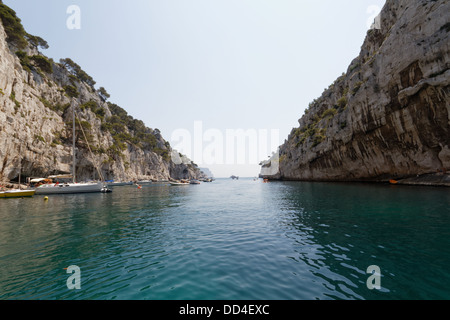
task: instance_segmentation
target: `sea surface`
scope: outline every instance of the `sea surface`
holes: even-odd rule
[[[139,189],[135,186],[114,187],[113,194],[52,195],[46,202],[43,195],[25,199],[0,199],[0,299],[145,300],[226,300],[439,299],[450,299],[450,193],[449,188],[417,187],[365,184],[288,182],[264,183],[251,179],[218,179],[211,183],[177,187],[164,184],[152,184]],[[79,266],[81,290],[68,290],[67,281],[72,275],[63,269],[73,265]],[[378,266],[380,274],[367,273],[368,266]],[[376,284],[376,278],[380,279],[380,288],[369,289],[368,283]]]

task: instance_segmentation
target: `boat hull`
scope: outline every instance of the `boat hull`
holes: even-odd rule
[[[10,190],[12,191],[8,191],[0,192],[0,198],[17,198],[30,197],[34,196],[35,192],[35,190]]]
[[[183,186],[190,185],[190,183],[184,183],[170,182],[170,185],[175,186]]]
[[[113,183],[108,183],[107,185],[112,187],[117,186],[126,186],[133,185],[133,182],[111,182]]]
[[[101,183],[90,183],[86,184],[53,184],[43,185],[37,188],[36,189],[36,194],[39,195],[63,194],[89,193],[105,192],[105,186]]]
[[[138,181],[137,184],[140,185],[148,185],[153,183],[153,181]]]

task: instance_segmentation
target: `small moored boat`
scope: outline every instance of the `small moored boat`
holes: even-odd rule
[[[190,185],[190,183],[188,182],[176,181],[172,181],[171,180],[170,185],[175,186],[181,186]]]
[[[110,181],[106,181],[107,186],[112,186],[110,187],[119,186],[126,186],[133,185],[133,182],[132,181],[126,182],[121,182],[119,181],[117,182],[113,180],[108,180]]]
[[[14,190],[2,191],[0,193],[0,198],[17,198],[30,197],[34,196],[35,192],[35,190],[28,190],[12,189]]]
[[[140,185],[149,185],[153,183],[153,181],[151,180],[143,180],[136,182]]]

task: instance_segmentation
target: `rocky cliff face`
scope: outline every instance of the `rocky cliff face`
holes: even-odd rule
[[[108,102],[94,87],[76,78],[67,66],[47,59],[37,51],[36,47],[31,45],[19,51],[9,41],[4,27],[0,20],[0,181],[16,180],[21,167],[22,177],[45,177],[50,174],[71,173],[72,167],[72,108],[76,109],[76,156],[77,160],[76,175],[79,181],[102,178],[121,180],[199,178],[202,174],[195,164],[188,162],[175,164],[171,159],[172,149],[157,130],[146,128],[142,122],[131,117],[121,108]]]
[[[450,112],[449,93],[450,75],[449,42],[450,20],[450,0],[387,0],[381,14],[381,29],[369,30],[360,54],[350,65],[346,73],[340,77],[317,99],[311,103],[305,114],[299,121],[300,127],[293,130],[280,149],[277,171],[270,173],[269,162],[264,165],[262,175],[272,178],[292,180],[341,181],[381,181],[424,174],[450,167]]]

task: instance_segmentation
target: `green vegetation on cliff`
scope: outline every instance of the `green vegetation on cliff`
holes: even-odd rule
[[[84,82],[92,88],[94,88],[94,87],[96,83],[93,78],[86,73],[79,65],[69,58],[64,58],[66,59],[60,59],[60,64],[64,66],[70,73],[76,77],[79,81]]]
[[[16,49],[21,50],[25,49],[28,45],[32,45],[36,48],[48,49],[49,47],[48,43],[43,39],[41,37],[32,35],[26,32],[22,24],[20,19],[17,17],[16,12],[4,4],[0,0],[0,18],[4,27],[5,31],[7,35],[7,39],[8,43],[16,48]]]
[[[162,156],[165,161],[171,160],[169,151],[170,145],[165,141],[165,148],[158,147],[158,139],[156,135],[160,132],[146,127],[143,121],[135,119],[131,116],[122,108],[116,104],[108,102],[108,107],[112,115],[112,116],[106,119],[102,124],[102,130],[110,132],[117,143],[122,143],[126,142],[144,150],[152,151]]]
[[[16,12],[7,6],[0,2],[0,18],[2,21],[5,31],[7,35],[7,39],[8,43],[13,45],[20,50],[26,48],[28,44],[26,37],[27,34],[22,24],[20,19],[16,16]]]
[[[28,34],[14,11],[0,1],[0,29],[5,30],[0,36],[2,55],[8,59],[2,59],[2,73],[6,84],[0,88],[0,96],[5,103],[2,109],[9,117],[4,130],[0,130],[1,140],[6,142],[11,136],[15,138],[8,147],[8,152],[19,149],[18,144],[30,146],[23,155],[24,162],[23,172],[25,176],[45,176],[54,172],[66,172],[73,138],[72,111],[76,112],[75,135],[77,156],[80,161],[78,176],[90,179],[97,163],[100,167],[106,177],[111,178],[132,179],[147,178],[167,179],[171,177],[177,179],[199,176],[200,172],[194,165],[171,163],[171,148],[169,142],[164,140],[159,130],[146,127],[143,121],[134,118],[118,105],[108,101],[111,96],[104,87],[95,88],[96,82],[81,66],[69,58],[62,59],[56,62],[37,51],[48,48],[48,43],[42,38]],[[13,162],[8,163],[5,159],[2,170],[6,168],[9,172],[0,172],[0,176],[10,179],[14,178]],[[34,155],[41,150],[46,151],[38,157]],[[2,150],[6,147],[3,143]]]

